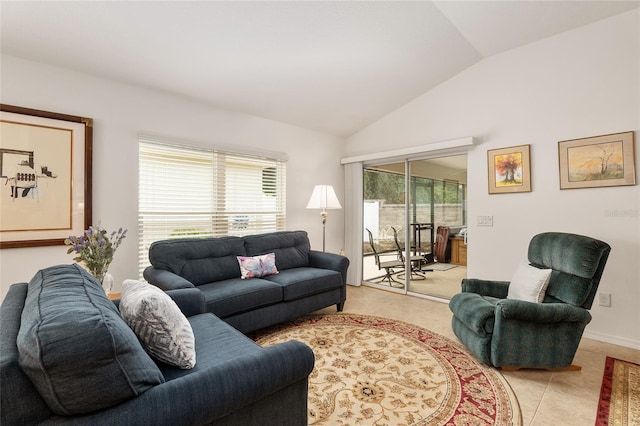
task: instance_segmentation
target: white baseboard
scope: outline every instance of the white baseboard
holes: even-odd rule
[[[614,336],[607,334],[589,331],[584,331],[583,337],[603,342],[608,343],[614,344],[638,350],[640,350],[640,341]]]

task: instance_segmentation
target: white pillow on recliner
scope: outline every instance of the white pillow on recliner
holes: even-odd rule
[[[532,266],[525,262],[521,262],[516,270],[512,279],[509,285],[507,298],[539,303],[543,301],[547,287],[549,283],[552,269],[542,269]]]

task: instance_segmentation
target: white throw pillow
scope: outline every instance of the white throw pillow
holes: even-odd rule
[[[515,299],[532,302],[539,303],[543,301],[550,278],[552,269],[542,269],[532,266],[525,262],[521,262],[515,272],[508,289],[508,299]]]
[[[195,338],[190,324],[175,302],[159,288],[145,282],[130,280],[125,280],[122,285],[121,298],[119,308],[121,315],[145,346],[151,355],[162,362],[184,369],[192,369],[196,364]]]

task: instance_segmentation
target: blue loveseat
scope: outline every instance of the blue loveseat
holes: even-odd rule
[[[345,256],[311,250],[307,233],[303,231],[282,231],[242,237],[200,238],[173,239],[154,242],[149,249],[150,266],[144,272],[145,280],[166,291],[181,288],[194,288],[203,293],[207,310],[239,330],[246,333],[298,317],[335,304],[338,311],[342,311],[346,296],[346,277],[349,261]],[[238,256],[250,257],[263,255],[274,253],[278,273],[260,278],[242,279]]]
[[[30,282],[12,285],[0,308],[0,422],[3,426],[26,425],[261,425],[266,423],[281,425],[307,425],[307,378],[314,365],[314,354],[308,346],[294,341],[262,348],[220,319],[205,311],[204,299],[200,291],[192,288],[167,291],[186,317],[195,335],[196,366],[188,371],[153,360],[120,314],[116,302],[108,300],[99,282],[77,265],[62,265],[40,270]]]

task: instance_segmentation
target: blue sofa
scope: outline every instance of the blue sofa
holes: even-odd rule
[[[29,283],[12,284],[0,308],[0,422],[3,426],[26,425],[263,425],[267,418],[270,424],[287,425],[307,425],[307,381],[314,364],[313,351],[307,346],[295,340],[263,349],[235,329],[205,310],[202,292],[192,288],[167,291],[186,316],[194,332],[197,361],[194,368],[185,371],[153,360],[120,314],[116,302],[108,300],[99,282],[77,265],[62,265],[40,270]]]
[[[239,330],[245,333],[295,318],[335,304],[338,311],[342,311],[346,297],[346,277],[349,261],[345,256],[311,250],[307,233],[303,231],[283,231],[239,237],[173,239],[154,242],[149,249],[150,266],[144,272],[145,280],[166,291],[181,288],[195,288],[203,293],[207,310]],[[237,257],[265,255],[274,252],[278,273],[261,278],[241,279],[241,271]]]

